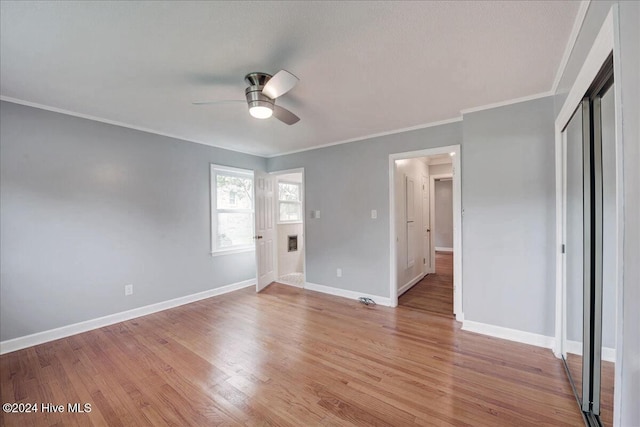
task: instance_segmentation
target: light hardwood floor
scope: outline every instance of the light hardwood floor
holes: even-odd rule
[[[1,402],[63,403],[91,403],[92,412],[82,414],[60,413],[0,414],[0,426],[80,425],[139,426],[147,425],[274,425],[309,426],[320,425],[407,426],[411,425],[470,426],[582,425],[581,417],[561,363],[548,350],[461,331],[456,320],[410,308],[367,307],[357,302],[273,283],[259,295],[249,288],[1,356],[0,361]]]

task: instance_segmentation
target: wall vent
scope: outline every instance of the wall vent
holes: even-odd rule
[[[288,252],[293,252],[298,251],[298,235],[288,235]]]

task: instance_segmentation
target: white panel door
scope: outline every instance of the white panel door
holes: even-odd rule
[[[406,199],[405,197],[406,203],[406,222],[412,222],[415,220],[414,213],[415,209],[414,192],[414,180],[410,177],[405,175],[405,183],[406,181],[405,189]]]
[[[412,268],[415,263],[415,251],[416,241],[415,234],[416,236],[415,222],[411,221],[412,222],[407,222],[407,268]]]
[[[276,279],[275,257],[276,241],[277,235],[275,223],[275,177],[263,172],[255,171],[255,235],[257,280],[256,287],[258,293]]]
[[[413,267],[415,263],[415,254],[416,240],[415,236],[416,232],[415,223],[415,208],[414,185],[414,181],[410,176],[405,176],[406,213],[407,233],[407,268]]]
[[[429,189],[430,185],[428,177],[426,175],[422,175],[421,181],[422,187],[422,220],[423,260],[423,273],[427,274],[430,273],[435,273],[435,267],[432,263],[431,250],[432,249],[431,216]]]

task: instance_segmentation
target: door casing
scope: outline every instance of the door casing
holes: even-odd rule
[[[458,322],[464,319],[462,299],[463,293],[462,270],[462,216],[461,193],[461,145],[456,145],[446,146],[401,153],[389,154],[389,222],[390,232],[389,236],[390,252],[389,264],[390,268],[389,287],[390,305],[395,308],[398,303],[398,293],[397,272],[396,215],[395,211],[396,201],[395,186],[396,172],[395,162],[398,160],[452,153],[453,173],[453,203],[454,225],[454,313]]]

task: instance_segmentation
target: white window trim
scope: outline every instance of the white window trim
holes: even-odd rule
[[[227,175],[233,175],[241,177],[250,177],[255,184],[254,171],[250,170],[214,164],[210,164],[210,197],[211,209],[210,213],[211,225],[211,250],[210,254],[213,256],[219,256],[250,252],[255,252],[255,244],[238,246],[221,249],[216,247],[217,237],[217,213],[238,212],[252,213],[255,220],[255,201],[252,209],[217,209],[217,185],[216,176],[220,171]]]
[[[283,180],[277,180],[278,188],[278,203],[277,220],[277,224],[299,224],[303,223],[302,218],[303,213],[302,208],[302,183],[298,182],[289,181]],[[297,204],[300,209],[300,220],[280,220],[280,205],[282,202],[286,203]],[[280,192],[279,185],[280,183],[298,186],[299,201],[284,200],[280,200]]]

